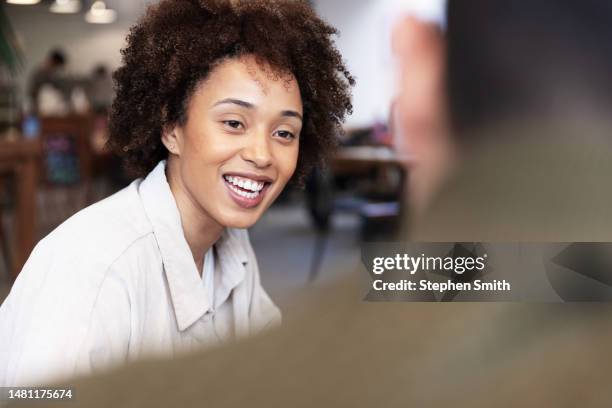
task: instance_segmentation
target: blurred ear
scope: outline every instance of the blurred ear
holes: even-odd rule
[[[183,133],[182,132],[182,128],[176,125],[163,131],[162,138],[162,142],[171,155],[172,154],[180,156],[181,150]]]
[[[445,60],[446,48],[445,40],[442,32],[436,24],[423,22],[411,17],[404,17],[394,28],[392,35],[392,48],[399,67],[399,81],[398,92],[394,107],[396,125],[399,130],[395,136],[398,148],[402,155],[410,159],[409,193],[413,216],[417,217],[423,213],[452,170],[456,154],[450,135],[447,118],[445,76],[446,64]]]
[[[431,138],[446,137],[446,100],[444,83],[445,71],[445,39],[438,25],[434,23],[423,22],[411,17],[405,17],[396,24],[392,33],[392,50],[398,62],[399,70],[399,89],[397,101],[398,124],[401,126],[403,137],[408,139],[404,143],[412,156],[416,155],[427,154],[428,144]]]

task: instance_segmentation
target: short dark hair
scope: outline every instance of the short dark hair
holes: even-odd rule
[[[185,119],[189,100],[196,87],[219,61],[243,55],[254,55],[261,65],[267,64],[279,72],[290,72],[295,76],[300,89],[304,110],[304,118],[296,176],[301,179],[315,165],[321,162],[336,143],[336,137],[347,114],[352,112],[350,89],[354,82],[330,36],[337,33],[335,29],[320,19],[306,2],[290,0],[244,0],[240,1],[204,0],[163,0],[158,4],[150,7],[145,15],[131,30],[127,40],[127,47],[122,50],[123,64],[115,73],[116,97],[111,109],[109,147],[123,159],[126,169],[133,177],[145,176],[159,160],[167,158],[168,153],[161,141],[162,131],[175,124],[181,124]]]
[[[598,105],[612,108],[612,83],[609,79],[612,69],[612,4],[607,0],[541,0],[510,2],[502,0],[452,0],[448,2],[447,15],[448,61],[447,82],[451,122],[456,134],[473,134],[461,131],[509,117],[541,114],[558,102],[565,91],[569,97],[575,89]]]
[[[67,60],[65,52],[61,49],[57,48],[52,50],[51,50],[48,55],[48,59],[52,62],[53,65],[58,66],[64,66]]]

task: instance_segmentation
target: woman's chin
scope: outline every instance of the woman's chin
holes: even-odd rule
[[[242,223],[233,223],[226,225],[226,228],[247,229],[250,228],[256,223],[254,222],[246,222]]]
[[[249,215],[241,214],[237,214],[237,215],[226,217],[219,223],[227,228],[247,229],[251,227],[259,220],[260,216]]]

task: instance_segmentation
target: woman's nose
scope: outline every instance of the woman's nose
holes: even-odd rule
[[[269,145],[270,141],[266,134],[262,132],[258,132],[250,137],[247,146],[243,149],[242,154],[243,159],[253,164],[258,168],[266,168],[272,164],[272,153]]]

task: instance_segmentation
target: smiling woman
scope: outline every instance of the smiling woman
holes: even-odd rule
[[[261,286],[257,263],[245,229],[255,223],[293,177],[297,182],[330,151],[345,116],[351,111],[350,86],[354,83],[331,39],[335,30],[319,19],[305,2],[289,0],[164,0],[151,8],[130,33],[123,54],[123,64],[115,74],[117,93],[111,113],[109,144],[137,179],[129,187],[73,216],[37,245],[0,310],[0,386],[30,385],[97,370],[148,355],[170,355],[253,334],[279,323],[281,314]]]
[[[260,66],[252,55],[224,59],[216,65],[194,91],[186,108],[186,120],[166,129],[160,139],[169,152],[167,171],[168,180],[181,214],[183,228],[197,265],[201,265],[205,250],[215,242],[226,227],[247,228],[254,224],[280,193],[294,173],[298,158],[303,110],[299,87],[293,75],[288,73],[282,82],[269,77],[270,67]]]

